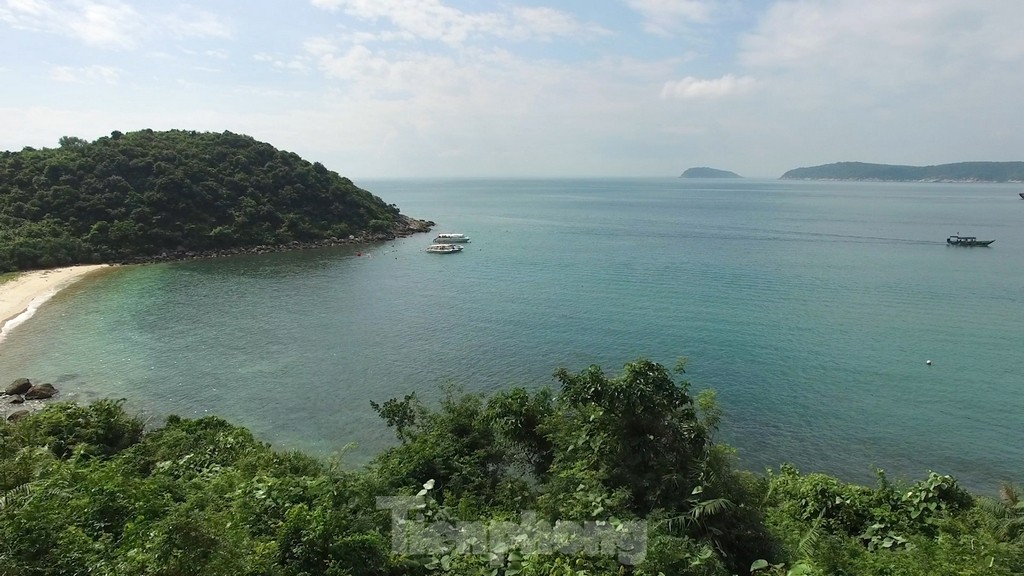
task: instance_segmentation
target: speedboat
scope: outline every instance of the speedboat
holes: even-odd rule
[[[425,251],[429,253],[442,253],[442,254],[459,252],[463,250],[463,247],[457,244],[445,243],[436,243],[429,246]]]
[[[438,233],[434,240],[435,243],[462,243],[469,242],[470,238],[461,233]]]
[[[971,247],[976,246],[981,247],[988,246],[994,242],[994,240],[979,240],[975,237],[954,235],[947,238],[947,244],[953,246],[964,246]]]

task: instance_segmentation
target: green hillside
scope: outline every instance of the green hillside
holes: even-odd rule
[[[793,169],[782,175],[780,179],[813,180],[854,180],[877,181],[942,182],[1024,182],[1024,162],[964,162],[921,167],[913,166],[878,164],[855,162],[840,162],[824,165]]]
[[[425,225],[401,215],[398,209],[323,166],[244,135],[174,130],[158,132],[149,129],[123,134],[116,131],[91,143],[76,137],[61,137],[58,148],[0,153],[0,271],[72,264],[125,261],[260,246],[273,246],[345,239],[352,235],[361,238],[395,236]]]

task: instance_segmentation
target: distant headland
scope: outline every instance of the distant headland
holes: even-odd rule
[[[161,131],[146,130],[124,133],[117,131],[91,142],[72,136],[61,137],[58,148],[24,148],[20,152],[0,151],[0,272],[83,264],[145,262],[385,240],[429,230],[433,223],[404,216],[396,205],[390,204],[326,167],[247,136],[229,132]]]
[[[742,178],[737,174],[730,171],[722,170],[706,167],[694,167],[686,170],[682,173],[681,178]]]
[[[843,162],[793,169],[783,174],[780,179],[799,180],[845,180],[911,182],[972,182],[991,183],[1024,182],[1024,162],[964,162],[921,167],[901,165],[876,164],[856,162]]]

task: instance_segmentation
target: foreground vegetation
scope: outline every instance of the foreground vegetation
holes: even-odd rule
[[[397,443],[362,470],[351,471],[292,452],[276,452],[243,429],[214,417],[192,420],[170,417],[162,428],[148,431],[115,402],[55,405],[0,428],[0,574],[309,575],[318,574],[657,575],[806,574],[851,575],[1024,574],[1024,504],[1008,486],[1001,502],[969,495],[951,477],[935,474],[910,485],[893,484],[880,473],[877,487],[850,485],[820,474],[802,475],[789,466],[760,476],[732,469],[731,450],[713,439],[721,414],[710,391],[691,397],[688,384],[659,364],[639,359],[611,378],[595,366],[577,373],[557,370],[558,390],[510,389],[488,398],[449,391],[434,410],[412,395],[373,406],[396,433]],[[562,546],[539,551],[530,540],[558,520],[597,521],[620,542],[642,542],[628,554],[607,548],[582,548],[563,538]],[[457,521],[509,522],[521,527],[515,536],[447,531],[410,554],[393,553],[392,538],[416,526],[415,519],[441,527]],[[377,496],[411,496],[405,514],[381,509]]]
[[[91,143],[76,137],[61,137],[59,148],[0,153],[0,272],[81,263],[96,263],[157,256],[166,253],[186,253],[325,240],[367,233],[386,233],[407,222],[398,209],[326,168],[247,136],[230,133],[143,130],[124,134],[116,131]]]

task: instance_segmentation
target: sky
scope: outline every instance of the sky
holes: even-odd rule
[[[690,167],[707,166],[757,178],[776,178],[789,169],[842,161],[929,165],[963,161],[1024,159],[1024,0],[246,0],[205,0],[200,3],[105,0],[0,0],[0,150],[54,147],[62,135],[93,139],[118,131],[182,129],[246,134],[353,178],[480,177],[675,177]]]

